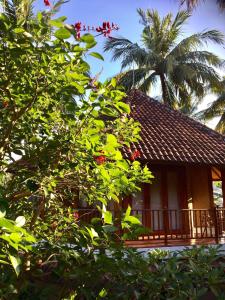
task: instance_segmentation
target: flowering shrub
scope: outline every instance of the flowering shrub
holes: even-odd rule
[[[140,128],[138,123],[128,116],[130,108],[124,101],[125,94],[114,78],[104,83],[99,82],[97,77],[90,77],[90,67],[84,59],[87,54],[101,59],[101,55],[91,50],[96,44],[95,38],[89,33],[80,37],[81,44],[77,41],[75,28],[65,23],[65,17],[51,19],[53,12],[60,1],[56,2],[53,7],[49,1],[44,1],[45,6],[51,6],[48,12],[39,12],[37,16],[27,20],[26,24],[20,21],[14,22],[4,13],[0,13],[0,51],[6,55],[0,55],[0,65],[3,69],[0,85],[0,208],[3,204],[7,212],[13,220],[18,215],[24,215],[27,221],[24,229],[30,230],[37,240],[34,253],[22,253],[24,260],[18,280],[11,268],[6,268],[0,258],[1,275],[0,282],[0,299],[26,299],[27,287],[32,288],[27,281],[27,275],[36,278],[49,266],[55,270],[64,266],[63,260],[70,256],[71,245],[85,254],[91,249],[97,250],[113,243],[105,231],[113,229],[113,225],[109,224],[110,214],[104,211],[104,224],[98,222],[98,230],[92,226],[82,226],[78,213],[72,213],[84,200],[87,204],[97,208],[107,207],[108,202],[119,201],[124,195],[138,190],[141,182],[149,182],[151,174],[147,167],[143,167],[138,161],[132,162],[123,158],[121,149],[138,140]],[[11,247],[13,238],[18,240],[20,236],[13,235],[0,240],[0,249]],[[99,34],[108,35],[108,31],[117,28],[112,24],[106,22],[96,29]],[[18,250],[22,252],[27,245],[22,244],[22,248],[16,246],[14,257],[18,257]],[[84,28],[77,25],[76,29],[81,32]],[[52,257],[60,257],[60,262],[55,259],[53,264]]]

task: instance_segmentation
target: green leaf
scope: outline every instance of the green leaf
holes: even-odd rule
[[[15,223],[16,221],[16,226],[19,227],[25,226],[24,225],[26,221],[25,217],[24,216],[20,216],[16,218]]]
[[[18,34],[18,33],[22,33],[26,31],[22,28],[16,28],[15,27],[14,32]]]
[[[103,225],[102,228],[106,233],[112,233],[117,231],[118,229],[118,228],[112,225]]]
[[[112,224],[112,213],[109,211],[103,211],[103,216],[105,225],[106,224]]]
[[[98,237],[98,233],[93,229],[95,228],[90,228],[86,227],[87,230],[92,240],[96,237]]]
[[[129,216],[130,216],[131,210],[131,208],[129,204],[128,206],[125,213],[125,218]]]
[[[61,39],[66,39],[70,38],[71,34],[68,30],[64,28],[61,28],[57,30],[54,35],[55,35],[56,38]]]
[[[107,292],[104,287],[100,292],[99,295],[99,297],[104,298],[107,296]]]
[[[4,218],[6,214],[6,211],[1,211],[0,209],[0,218]]]
[[[130,222],[130,223],[135,225],[139,224],[140,226],[141,223],[139,219],[133,216],[126,216],[124,219],[125,222]]]
[[[117,146],[118,145],[117,138],[112,134],[107,134],[107,144],[110,144],[112,146]]]
[[[13,267],[15,271],[17,276],[19,275],[20,271],[21,259],[17,256],[15,256],[9,255],[10,260]]]
[[[130,113],[130,109],[129,105],[123,102],[119,102],[118,101],[117,106],[121,112],[121,110],[124,112],[129,114]]]
[[[93,35],[89,34],[86,34],[82,36],[80,40],[82,40],[80,41],[88,44],[90,44],[95,43],[95,39]]]
[[[3,263],[1,264],[5,264],[9,265],[10,264],[6,261],[0,259],[0,264]]]
[[[50,20],[49,23],[50,25],[55,27],[60,28],[64,27],[64,24],[61,22],[57,20]]]
[[[19,243],[21,242],[22,238],[21,234],[16,232],[15,232],[11,234],[10,233],[10,238],[13,242],[18,244]]]
[[[117,80],[114,78],[112,78],[111,81],[111,85],[115,88],[117,84]]]
[[[104,59],[102,55],[96,52],[91,52],[89,55],[99,59],[103,61],[104,61]]]
[[[14,227],[16,227],[11,223],[13,222],[4,218],[0,218],[0,227],[4,228],[12,232],[14,231]]]

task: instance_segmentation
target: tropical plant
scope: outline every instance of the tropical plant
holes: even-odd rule
[[[186,3],[189,9],[191,9],[195,7],[200,3],[198,2],[202,2],[202,0],[181,0],[181,4],[182,4]],[[225,0],[217,0],[216,2],[219,7],[222,11],[225,9]]]
[[[216,89],[214,89],[214,93],[217,95],[217,99],[212,102],[208,108],[198,113],[198,117],[199,117],[205,121],[210,120],[216,117],[219,117],[219,120],[215,128],[217,131],[223,134],[225,133],[225,78],[221,83],[220,87]]]
[[[17,19],[13,21],[7,13],[0,13],[0,132],[0,207],[4,207],[9,218],[13,220],[19,215],[24,215],[27,221],[24,228],[29,230],[39,242],[35,243],[35,254],[28,253],[30,268],[23,264],[18,279],[11,269],[1,265],[0,292],[0,299],[15,299],[27,278],[28,269],[31,268],[35,278],[47,278],[36,274],[41,271],[36,265],[49,266],[58,272],[54,264],[58,264],[56,257],[60,257],[60,268],[63,267],[63,261],[70,257],[71,247],[80,251],[78,256],[101,248],[99,244],[108,242],[100,239],[94,226],[83,226],[73,214],[82,201],[99,209],[101,216],[99,223],[101,232],[114,230],[111,222],[112,216],[106,211],[108,202],[118,202],[128,193],[138,190],[141,182],[150,182],[151,174],[147,167],[142,167],[140,162],[122,158],[122,148],[139,139],[140,126],[133,119],[128,117],[130,110],[129,105],[124,102],[125,93],[118,87],[115,79],[102,83],[90,76],[90,67],[84,59],[87,54],[102,59],[101,55],[91,50],[96,44],[95,38],[89,34],[85,34],[78,39],[75,27],[65,23],[65,16],[53,20],[51,12],[46,19],[46,12],[39,12],[36,16],[27,19],[27,25]],[[12,221],[0,219],[0,228],[0,249],[9,249],[17,241],[14,257],[20,257],[29,237],[24,230],[10,227],[5,226],[15,225]],[[128,213],[122,224],[127,230],[134,220]],[[19,259],[12,262],[18,264]],[[11,228],[16,232],[10,232]],[[52,266],[52,256],[54,261]]]
[[[173,20],[172,14],[167,14],[162,20],[157,11],[147,10],[146,12],[139,8],[138,13],[141,18],[141,22],[144,26],[142,34],[142,44],[141,46],[124,38],[111,38],[106,41],[104,48],[105,51],[112,51],[113,55],[112,60],[122,59],[121,69],[125,71],[118,76],[120,82],[128,90],[134,87],[146,92],[159,81],[162,92],[162,96],[163,102],[173,107],[177,106],[181,108],[190,106],[192,98],[201,99],[204,94],[204,89],[206,84],[213,86],[217,85],[220,77],[213,67],[220,67],[222,61],[214,54],[204,50],[198,50],[208,42],[213,42],[220,45],[224,43],[224,37],[222,33],[216,30],[212,30],[200,32],[187,37],[178,42],[181,37],[182,28],[185,23],[191,16],[189,12],[185,11],[179,11]]]

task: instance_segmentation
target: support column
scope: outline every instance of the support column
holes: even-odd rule
[[[212,177],[212,172],[211,168],[208,168],[208,181],[209,195],[210,207],[213,208],[214,208],[215,205],[214,204],[213,192]]]
[[[222,169],[221,172],[221,177],[222,185],[222,189],[223,203],[223,208],[225,208],[225,169]]]

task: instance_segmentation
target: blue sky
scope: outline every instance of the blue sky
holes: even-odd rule
[[[135,42],[139,42],[142,29],[137,12],[136,13],[137,8],[144,8],[157,9],[162,16],[170,12],[174,14],[180,9],[179,0],[98,0],[71,0],[62,7],[60,14],[68,17],[68,23],[74,23],[80,20],[83,24],[94,26],[101,25],[103,21],[107,20],[118,24],[121,30],[112,34],[115,36],[123,36]],[[221,13],[215,4],[216,0],[206,0],[204,4],[203,2],[194,12],[188,23],[185,27],[183,33],[184,36],[206,29],[219,29],[225,33],[225,13]],[[88,60],[92,67],[92,71],[93,75],[99,72],[103,69],[101,76],[103,80],[106,78],[114,75],[120,71],[120,62],[111,62],[111,57],[110,53],[104,53],[103,55],[105,59],[104,63],[93,58]],[[212,51],[220,56],[225,58],[225,49],[214,45],[208,45],[208,50]],[[94,51],[97,51],[103,53],[103,46],[105,38],[101,37],[97,37],[98,44]],[[37,9],[44,9],[43,0],[37,0]]]
[[[103,21],[108,21],[113,22],[119,25],[120,29],[119,31],[114,33],[113,36],[123,36],[134,42],[140,42],[140,35],[143,28],[139,22],[139,18],[137,12],[137,8],[148,9],[157,9],[161,17],[170,12],[171,12],[175,15],[181,7],[178,0],[94,0],[71,0],[62,7],[60,14],[68,17],[67,23],[73,24],[79,21],[87,25],[94,26],[101,25]],[[183,37],[190,35],[194,33],[209,29],[216,29],[222,31],[225,35],[225,13],[220,12],[216,4],[216,0],[205,0],[194,10],[192,16],[186,25],[183,30]],[[102,71],[101,73],[100,80],[104,80],[116,74],[120,71],[120,62],[111,62],[111,53],[103,53],[104,37],[97,37],[98,44],[93,51],[96,51],[104,55],[105,60],[103,62],[94,58],[89,58],[88,61],[91,66],[91,71],[93,76]],[[205,49],[213,52],[225,60],[225,48],[223,47],[212,44],[208,44]],[[205,108],[215,99],[215,95],[210,94],[205,97],[203,102],[199,107],[199,111]],[[37,0],[36,5],[36,9],[44,10],[43,0]],[[151,96],[154,97],[159,95],[159,89],[156,88],[151,91]],[[217,118],[206,124],[214,129],[217,120]],[[225,70],[221,71],[221,75],[225,75]]]

